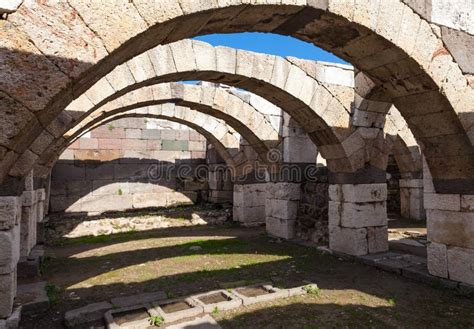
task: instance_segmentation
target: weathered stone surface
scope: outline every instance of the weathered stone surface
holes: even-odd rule
[[[0,274],[5,274],[10,273],[14,271],[18,262],[20,258],[20,225],[16,225],[9,230],[5,231],[5,230],[0,231]]]
[[[387,197],[387,188],[386,184],[361,184],[357,185],[347,184],[340,185],[329,185],[329,194],[330,200],[334,201],[345,202],[378,202],[385,201]]]
[[[329,245],[330,249],[339,252],[352,255],[364,255],[368,253],[367,230],[366,228],[360,228],[356,229],[350,228],[344,228],[337,226],[329,226]]]
[[[0,318],[4,318],[9,317],[12,311],[14,298],[16,295],[16,272],[15,271],[8,273],[4,274],[0,274]]]
[[[6,196],[8,197],[0,197],[0,230],[8,230],[12,228],[19,223],[21,216],[21,208],[22,202],[21,197]]]
[[[376,253],[385,252],[389,250],[388,241],[388,233],[387,226],[382,226],[378,227],[367,227],[368,253]]]
[[[298,206],[298,202],[294,201],[274,199],[267,199],[265,204],[266,216],[269,217],[292,221],[296,220],[297,216]]]
[[[430,274],[441,277],[448,278],[448,264],[447,249],[446,245],[432,242],[427,246],[427,251],[428,269]]]
[[[295,237],[295,220],[289,220],[277,218],[270,217],[266,216],[266,232],[272,236],[285,239],[291,239]]]
[[[386,202],[360,203],[344,203],[329,201],[329,210],[331,221],[334,225],[338,224],[344,227],[353,228],[360,228],[370,226],[383,226],[387,224]]]
[[[427,223],[428,239],[431,241],[451,246],[455,246],[463,248],[469,248],[474,249],[474,239],[472,238],[474,235],[474,213],[470,212],[459,212],[439,210],[427,210]]]
[[[449,277],[450,279],[474,285],[474,249],[463,248],[455,247],[448,247],[447,254],[447,261]]]
[[[460,211],[461,207],[461,198],[459,194],[444,194],[428,193],[424,193],[424,205],[426,209],[448,210],[451,211]]]

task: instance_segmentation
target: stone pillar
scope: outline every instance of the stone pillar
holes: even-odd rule
[[[267,183],[257,183],[255,184],[234,184],[233,203],[233,220],[239,222],[245,226],[251,226],[265,223],[265,216],[266,188]]]
[[[21,228],[21,249],[20,251],[21,257],[27,257],[32,249],[36,243],[37,205],[37,196],[36,191],[24,191],[22,197],[23,200],[22,205]]]
[[[16,295],[16,270],[20,255],[20,234],[21,208],[22,202],[21,197],[11,196],[0,197],[0,318],[6,318],[11,314],[13,306],[13,301]]]
[[[379,184],[333,184],[329,186],[329,245],[330,249],[347,254],[359,256],[374,253],[384,252],[388,250],[388,238],[386,204],[387,196],[387,186],[384,182]]]
[[[405,218],[417,220],[422,220],[426,218],[423,201],[423,179],[399,179],[400,197],[400,202],[401,216]]]
[[[265,205],[266,219],[266,229],[267,233],[273,236],[285,239],[291,239],[295,237],[295,230],[299,201],[301,197],[301,183],[292,183],[280,182],[278,183],[267,183],[267,193]]]
[[[427,215],[427,227],[429,244],[427,248],[428,262],[428,270],[433,275],[469,284],[474,285],[474,195],[447,194],[425,193],[425,204]]]
[[[231,173],[226,168],[221,165],[210,165],[208,173],[209,191],[209,202],[214,203],[222,204],[223,203],[231,203],[233,198],[233,184],[231,178]]]
[[[452,194],[440,194],[435,191],[429,170],[424,160],[424,203],[426,210],[428,239],[429,243],[427,249],[428,272],[433,275],[472,285],[474,285],[474,195]]]

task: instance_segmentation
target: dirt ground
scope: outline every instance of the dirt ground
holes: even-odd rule
[[[186,227],[165,228],[152,231],[123,233],[105,236],[70,239],[46,249],[46,260],[43,266],[43,279],[48,281],[49,294],[53,304],[49,312],[33,317],[24,317],[21,328],[63,328],[62,322],[65,311],[114,297],[161,290],[173,297],[208,291],[216,288],[236,286],[272,280],[277,287],[295,286],[310,282],[317,283],[320,288],[318,293],[244,307],[233,311],[219,312],[212,315],[223,328],[470,328],[474,328],[474,300],[447,290],[418,283],[362,265],[340,260],[331,256],[321,254],[314,249],[268,238],[262,229],[248,229],[231,226],[190,226]]]

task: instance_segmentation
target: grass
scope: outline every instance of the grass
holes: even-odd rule
[[[148,320],[149,320],[150,325],[158,327],[162,326],[164,324],[164,320],[162,316],[157,315],[155,316],[150,316]]]
[[[45,289],[48,297],[51,304],[54,305],[59,303],[61,299],[61,289],[57,286],[53,284],[49,283],[45,286]]]
[[[320,292],[320,290],[318,286],[313,284],[310,284],[303,287],[303,288],[306,292],[308,294],[312,295],[319,296]]]

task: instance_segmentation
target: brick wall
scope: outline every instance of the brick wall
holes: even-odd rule
[[[62,155],[52,171],[51,190],[51,212],[81,213],[90,215],[110,211],[156,207],[198,202],[207,198],[208,185],[204,177],[195,177],[195,167],[205,164],[207,144],[204,137],[182,125],[162,120],[139,118],[123,118],[104,125],[83,136],[71,145]]]

